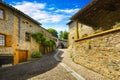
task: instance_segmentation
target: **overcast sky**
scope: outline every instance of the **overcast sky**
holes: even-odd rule
[[[68,30],[68,26],[66,24],[69,20],[72,15],[73,15],[79,10],[88,4],[91,0],[34,0],[36,1],[32,0],[5,0],[3,1],[11,5],[20,10],[26,14],[33,18],[39,22],[42,23],[42,27],[47,28],[45,29],[49,28],[53,28],[57,30],[58,32],[62,30],[65,31],[63,30]]]

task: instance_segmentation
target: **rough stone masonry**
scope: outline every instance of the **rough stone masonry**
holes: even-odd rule
[[[84,66],[88,68],[105,76],[113,80],[113,79],[116,80],[120,80],[120,30],[119,30],[105,34],[90,38],[75,42],[74,47],[75,45],[75,48],[73,58],[75,62]]]

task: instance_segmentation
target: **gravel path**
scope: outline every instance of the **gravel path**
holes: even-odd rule
[[[1,68],[0,71],[0,80],[77,80],[74,77],[61,66],[60,66],[58,61],[55,60],[53,56],[54,56],[54,53],[50,54],[43,56],[43,58],[37,61],[35,61],[28,63],[21,64],[14,66],[5,68]]]

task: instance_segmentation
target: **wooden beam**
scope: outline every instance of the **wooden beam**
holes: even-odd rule
[[[79,39],[79,35],[78,28],[78,19],[76,22],[76,39]]]

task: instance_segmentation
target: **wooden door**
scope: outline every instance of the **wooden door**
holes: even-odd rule
[[[19,50],[19,63],[22,62],[28,61],[27,60],[28,51],[24,50]]]

